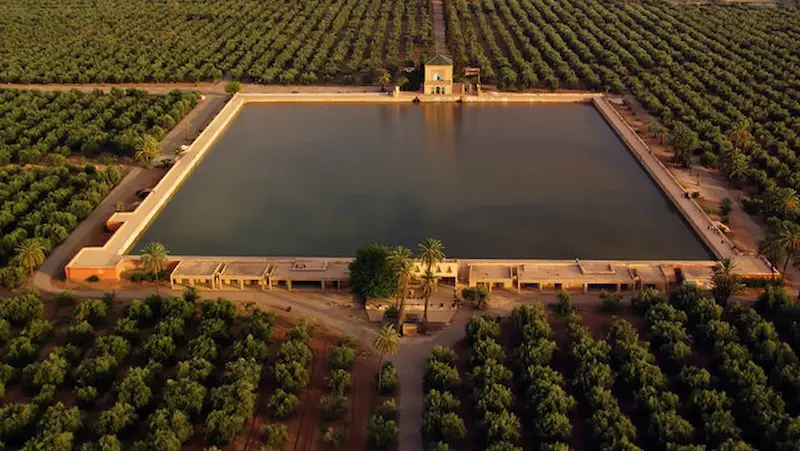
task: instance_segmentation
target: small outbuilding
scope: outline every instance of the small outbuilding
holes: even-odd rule
[[[437,54],[425,64],[424,74],[423,93],[428,94],[451,95],[453,92],[453,60],[442,54]]]

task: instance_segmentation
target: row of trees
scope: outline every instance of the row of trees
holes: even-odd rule
[[[739,342],[738,334],[736,328],[722,318],[722,309],[711,300],[705,298],[705,294],[695,286],[686,284],[670,294],[670,304],[686,313],[689,325],[704,347],[712,351],[712,368],[718,383],[717,387],[727,393],[732,401],[732,410],[742,431],[742,439],[753,445],[757,449],[793,449],[797,447],[798,434],[797,419],[790,416],[786,411],[785,402],[777,391],[767,384],[767,376],[761,366],[754,362],[747,348]],[[724,410],[725,404],[721,404],[716,410]]]
[[[295,326],[289,331],[288,340],[281,344],[277,361],[273,368],[273,378],[278,386],[270,398],[267,405],[271,415],[277,419],[286,419],[292,416],[296,411],[299,401],[298,394],[309,384],[309,372],[308,368],[311,363],[313,355],[310,346],[310,341],[314,331],[314,323],[303,323]]]
[[[610,327],[607,339],[611,346],[612,363],[625,387],[632,392],[636,411],[642,415],[642,424],[647,428],[648,438],[653,447],[664,448],[672,448],[691,444],[694,433],[694,426],[677,412],[680,406],[679,396],[669,390],[667,377],[656,362],[655,358],[646,345],[639,341],[638,334],[631,324],[624,320],[616,320]]]
[[[566,392],[563,375],[551,367],[552,362],[557,346],[552,337],[552,331],[541,303],[533,306],[516,306],[511,313],[512,333],[515,350],[515,371],[520,403],[525,414],[525,419],[532,431],[531,436],[541,449],[568,449],[572,434],[572,425],[569,418],[570,413],[576,405],[575,399]]]
[[[77,90],[65,91],[51,91],[0,89],[0,165],[11,163],[27,164],[38,163],[45,157],[55,155],[50,160],[64,164],[64,157],[76,154],[90,156],[106,153],[131,157],[144,146],[146,139],[160,140],[190,111],[196,106],[200,98],[199,93],[174,90],[166,95],[152,95],[142,90],[113,88],[107,95],[98,89],[88,94]]]
[[[217,0],[210,2],[167,2],[154,5],[141,0],[121,5],[102,4],[85,14],[73,15],[64,4],[46,8],[28,0],[11,5],[4,4],[0,10],[0,28],[6,30],[0,48],[0,81],[28,83],[101,82],[165,82],[215,80],[227,75],[267,83],[312,83],[345,79],[361,71],[374,70],[407,60],[419,62],[424,54],[433,48],[433,35],[428,3],[422,0],[382,2],[371,0],[348,1],[338,5],[330,0],[261,4],[254,4],[241,0]],[[75,39],[72,46],[57,45],[67,35]]]
[[[113,165],[102,170],[92,165],[81,167],[69,165],[55,167],[39,167],[23,168],[11,166],[0,170],[0,229],[2,233],[0,240],[0,286],[11,288],[19,287],[27,277],[32,276],[34,269],[44,262],[45,254],[65,240],[74,227],[91,212],[123,177],[123,170]]]
[[[497,340],[500,335],[500,324],[496,318],[483,316],[470,318],[466,326],[466,333],[472,370],[470,378],[472,389],[472,400],[476,419],[487,450],[521,450],[521,422],[513,410],[514,398],[512,390],[512,371],[505,365],[506,357],[505,351]]]
[[[245,420],[252,415],[255,397],[274,327],[274,316],[251,308],[248,317],[241,323],[241,339],[232,342],[231,331],[237,316],[233,304],[222,299],[203,303],[199,325],[196,319],[197,296],[193,289],[182,297],[163,299],[153,295],[145,301],[134,301],[127,305],[122,316],[112,325],[106,323],[112,296],[78,303],[73,310],[66,346],[56,347],[39,362],[32,353],[30,363],[16,368],[4,363],[0,365],[0,380],[14,384],[22,382],[24,389],[35,395],[29,403],[12,403],[0,410],[6,428],[0,431],[0,442],[29,449],[39,449],[44,444],[58,444],[59,449],[72,449],[75,434],[96,439],[83,445],[84,449],[120,449],[133,430],[142,431],[142,436],[131,446],[136,449],[163,449],[178,450],[193,434],[195,423],[205,424],[205,440],[211,444],[226,444],[241,430]],[[28,327],[42,322],[43,306],[37,296],[25,295],[0,301],[0,318],[15,329],[22,328],[16,339],[29,336]],[[56,389],[67,384],[74,384],[73,399],[77,420],[62,428],[48,426],[47,406],[52,403]],[[113,392],[111,407],[98,412],[93,423],[82,422],[86,414],[77,409],[94,410],[101,394]],[[54,301],[61,305],[75,303],[74,296],[67,294]],[[124,377],[116,381],[118,372],[129,362],[142,362],[126,369]],[[165,368],[173,366],[178,356],[182,356],[173,373]],[[101,328],[114,332],[95,337]],[[190,341],[187,329],[199,331]],[[228,362],[218,370],[215,363],[220,361]],[[162,380],[167,373],[173,377]]]
[[[630,451],[641,450],[636,444],[637,431],[631,420],[620,408],[618,400],[613,393],[615,378],[611,365],[610,347],[606,341],[593,339],[588,330],[580,322],[578,315],[572,315],[568,324],[568,333],[570,340],[570,350],[571,382],[581,403],[587,406],[590,416],[587,422],[589,436],[599,449],[610,448]]]
[[[356,356],[356,340],[351,336],[347,336],[332,348],[329,361],[329,372],[326,378],[327,392],[320,400],[319,406],[324,424],[341,420],[347,415],[349,400],[348,396],[352,383],[352,371]],[[346,430],[332,425],[328,425],[323,436],[323,442],[337,447],[344,439]]]
[[[453,349],[435,346],[429,358],[426,373],[424,378],[425,386],[424,408],[422,422],[422,437],[427,449],[431,449],[443,451],[455,448],[466,435],[466,427],[463,420],[458,413],[461,404],[456,392],[460,385],[460,377],[456,366],[457,357]]]

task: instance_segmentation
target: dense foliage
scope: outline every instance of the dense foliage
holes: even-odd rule
[[[514,396],[510,388],[512,380],[512,371],[505,366],[506,356],[505,352],[497,340],[500,334],[500,323],[494,318],[486,316],[484,317],[471,317],[466,326],[466,332],[472,369],[471,375],[473,407],[480,431],[487,449],[521,450],[521,422],[513,410]]]
[[[572,425],[570,421],[570,412],[576,405],[575,399],[567,393],[563,375],[550,367],[557,347],[552,337],[552,330],[542,306],[538,304],[534,306],[518,306],[511,312],[512,331],[515,348],[515,372],[520,395],[520,399],[527,423],[532,431],[531,435],[542,448],[555,449],[568,448],[572,433]]]
[[[422,438],[429,447],[443,446],[454,447],[466,436],[466,427],[463,420],[458,413],[461,404],[455,392],[458,384],[439,384],[439,382],[448,379],[434,373],[445,371],[452,374],[459,375],[456,366],[456,355],[451,349],[435,346],[428,360],[428,366],[425,377],[426,383],[424,399],[424,408],[422,420]]]
[[[220,79],[225,75],[265,83],[317,83],[335,80],[342,82],[362,81],[361,76],[410,61],[420,61],[434,44],[428,3],[422,0],[381,2],[376,0],[339,1],[323,0],[252,2],[245,0],[184,0],[167,2],[104,0],[90,4],[73,0],[21,0],[0,3],[0,81],[22,83],[192,81]]]
[[[230,442],[253,413],[258,385],[263,371],[264,357],[260,350],[271,342],[275,321],[273,315],[252,308],[246,318],[237,318],[233,304],[223,299],[202,303],[202,309],[193,293],[183,297],[165,299],[154,297],[129,303],[116,323],[108,321],[112,297],[83,301],[74,306],[69,324],[59,326],[71,332],[58,337],[49,333],[53,326],[43,318],[44,305],[37,295],[26,294],[0,301],[0,321],[9,325],[9,340],[18,343],[14,348],[4,347],[0,367],[0,398],[10,389],[19,387],[27,402],[4,403],[1,412],[0,442],[18,449],[81,449],[100,449],[162,449],[177,450],[200,430],[207,443],[222,445]],[[200,341],[215,352],[198,355],[188,342]],[[54,395],[68,396],[71,387],[73,396],[70,409],[57,402]],[[41,352],[47,343],[64,339],[64,346],[54,346],[45,354]],[[146,345],[169,340],[173,346]],[[212,322],[218,326],[204,329],[200,326]],[[204,336],[204,330],[213,332],[213,337]],[[72,333],[79,327],[85,331],[81,334]]]
[[[20,247],[33,243],[46,253],[66,239],[72,229],[92,211],[121,179],[124,174],[120,168],[113,166],[101,170],[91,164],[84,167],[65,165],[58,167],[41,167],[21,168],[17,166],[10,166],[0,169],[0,229],[2,233],[0,240],[0,285],[7,287],[17,287],[23,282],[30,269],[26,260],[18,258]]]
[[[61,92],[55,91],[51,92],[32,90],[0,89],[0,165],[11,163],[37,163],[48,155],[69,156],[75,154],[91,156],[107,153],[132,157],[143,145],[144,138],[149,135],[159,141],[197,104],[200,94],[175,90],[167,95],[151,95],[142,90],[113,88],[108,95],[99,90],[88,93],[75,90]]]

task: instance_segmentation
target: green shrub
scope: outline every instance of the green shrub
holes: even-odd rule
[[[462,295],[464,299],[471,303],[473,307],[482,310],[486,310],[489,305],[488,300],[489,296],[489,292],[487,287],[483,285],[480,285],[476,287],[467,287],[462,290]]]
[[[265,443],[266,451],[283,451],[288,437],[288,429],[287,425],[279,423],[265,425],[264,430],[266,438]]]
[[[326,379],[329,390],[335,393],[344,394],[348,391],[351,385],[351,376],[348,371],[341,369],[333,369]]]
[[[356,357],[356,351],[352,347],[339,345],[332,349],[330,359],[330,365],[331,369],[341,369],[349,371],[352,367]]]
[[[238,81],[235,80],[228,82],[225,87],[226,94],[227,93],[232,95],[238,93],[241,89],[241,83]]]
[[[278,419],[285,419],[293,415],[296,411],[299,401],[296,395],[290,393],[278,388],[270,398],[267,404],[268,409],[272,417]]]
[[[601,310],[608,312],[616,312],[619,308],[622,299],[622,295],[618,291],[611,292],[605,291],[607,290],[602,290],[600,294],[601,306]]]
[[[338,448],[345,440],[345,436],[344,432],[329,425],[324,431],[322,437],[322,442],[327,445],[334,448]]]
[[[70,343],[73,343],[77,345],[83,345],[93,340],[96,335],[96,329],[87,321],[80,321],[70,326],[68,330],[68,336]]]
[[[398,424],[395,420],[389,419],[377,414],[373,414],[370,418],[367,427],[367,436],[369,449],[380,450],[386,449],[397,441],[399,430]]]
[[[96,388],[92,386],[85,386],[81,387],[76,387],[74,391],[74,397],[77,404],[81,406],[86,407],[93,405],[98,396],[98,392]]]
[[[384,362],[380,370],[380,385],[378,389],[381,395],[392,395],[394,394],[398,384],[398,374],[393,362]]]

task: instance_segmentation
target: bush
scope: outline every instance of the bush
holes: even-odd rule
[[[282,362],[278,363],[274,366],[274,377],[279,386],[285,390],[296,394],[300,389],[304,388],[308,385],[309,379],[308,371],[303,365],[295,361],[286,363]]]
[[[392,395],[394,394],[398,384],[398,374],[393,362],[384,362],[380,370],[380,385],[378,389],[381,395]]]
[[[335,448],[339,446],[344,442],[345,438],[344,432],[330,426],[325,429],[322,436],[322,440],[325,444]]]
[[[166,362],[172,357],[176,350],[176,346],[172,337],[166,335],[152,334],[144,344],[143,347],[145,354],[149,359],[161,362]]]
[[[353,348],[339,345],[332,349],[330,359],[330,365],[331,369],[336,369],[349,370],[351,369],[356,357],[356,352]]]
[[[27,337],[23,336],[19,336],[10,341],[6,356],[6,360],[13,365],[19,367],[24,366],[35,361],[39,351],[39,348]]]
[[[241,85],[239,81],[233,80],[226,84],[225,89],[226,93],[233,95],[234,94],[238,93],[241,89]]]
[[[79,303],[78,305],[73,313],[74,322],[87,321],[95,327],[101,324],[108,314],[108,306],[101,300],[89,300]]]
[[[200,383],[189,379],[183,379],[177,380],[168,379],[163,391],[163,400],[164,404],[168,409],[183,411],[190,415],[194,416],[199,415],[202,411],[206,393],[206,387]]]
[[[130,345],[125,338],[115,335],[105,335],[98,338],[95,343],[95,350],[98,355],[107,354],[114,357],[117,361],[121,361],[130,353]]]
[[[84,407],[91,406],[98,397],[98,392],[96,388],[92,386],[84,386],[75,388],[74,393],[74,397],[77,404]]]
[[[28,337],[33,342],[41,344],[52,335],[53,328],[49,321],[40,319],[35,319],[30,322],[27,327],[20,332],[20,335]]]
[[[571,297],[567,291],[563,290],[559,290],[557,294],[557,303],[555,309],[556,314],[560,316],[568,316],[575,312],[575,308],[572,303]]]
[[[470,302],[474,308],[482,310],[488,309],[489,303],[488,304],[489,293],[487,287],[483,285],[480,285],[476,287],[467,287],[462,290],[462,295],[464,299]]]
[[[18,326],[23,326],[32,320],[42,318],[44,311],[44,305],[38,295],[32,293],[28,293],[20,296],[8,298],[4,300],[0,301],[0,318],[4,319],[13,325]]]
[[[297,396],[292,393],[290,393],[278,388],[270,398],[267,405],[269,411],[272,417],[279,419],[284,419],[288,418],[294,414],[299,403]]]
[[[0,347],[2,347],[9,339],[11,335],[11,326],[9,322],[4,319],[0,319]]]
[[[244,424],[245,419],[237,414],[223,410],[215,410],[209,413],[205,423],[205,437],[206,441],[214,445],[220,446],[224,446],[230,443],[233,438],[241,431]]]
[[[236,316],[235,306],[229,301],[221,298],[216,300],[203,303],[202,306],[202,314],[203,320],[212,319],[220,319],[224,321],[226,325],[231,325]]]
[[[87,321],[81,321],[70,326],[68,330],[68,336],[70,343],[73,343],[77,345],[82,345],[90,342],[96,335],[96,329]]]
[[[146,303],[140,300],[134,300],[126,306],[124,313],[125,317],[134,320],[138,322],[146,322],[152,318],[153,314],[152,307]]]
[[[651,288],[649,288],[642,291],[631,298],[631,306],[638,314],[644,314],[653,306],[657,304],[666,302],[666,300],[658,290]]]
[[[318,406],[319,409],[322,414],[325,421],[335,421],[343,418],[347,412],[348,408],[348,399],[346,396],[336,393],[323,395]]]
[[[394,420],[386,418],[378,414],[373,414],[370,419],[367,426],[367,436],[369,448],[375,450],[380,450],[385,449],[392,445],[396,442],[399,429],[397,422]]]
[[[601,303],[601,307],[603,311],[610,312],[616,312],[619,308],[622,299],[622,295],[618,292],[610,292],[602,290],[600,294]]]
[[[100,416],[95,426],[95,429],[98,435],[116,435],[130,426],[135,422],[137,417],[134,406],[126,403],[118,402],[109,409],[103,412]]]
[[[206,359],[194,357],[183,361],[178,364],[176,377],[178,380],[183,379],[187,379],[199,382],[205,382],[210,377],[214,370],[214,365]]]
[[[340,394],[345,394],[349,389],[351,385],[351,376],[348,371],[341,369],[333,369],[326,379],[327,381],[328,389],[333,392]]]
[[[264,427],[265,437],[266,435],[265,443],[266,449],[270,451],[283,451],[288,437],[288,430],[287,425],[278,423],[269,424]]]

